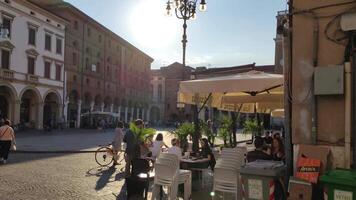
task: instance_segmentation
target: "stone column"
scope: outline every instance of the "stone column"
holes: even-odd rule
[[[80,100],[78,100],[77,106],[78,104],[77,111],[77,115],[76,126],[75,124],[76,128],[80,128],[81,120],[81,107],[82,101]]]
[[[139,114],[140,108],[135,108],[137,109],[136,112],[136,119],[140,118]]]
[[[60,122],[63,116],[63,109],[64,105],[62,104],[58,104],[58,113],[55,124],[59,125],[58,124],[58,122]]]
[[[111,104],[110,107],[110,112],[113,113],[114,104]]]
[[[131,114],[130,121],[133,121],[134,119],[134,107],[132,107],[131,110]]]
[[[90,112],[93,112],[94,111],[94,107],[95,103],[93,100],[91,103],[90,101]]]
[[[121,106],[118,106],[118,117],[119,115],[118,119],[121,120],[122,120],[121,117]]]
[[[20,112],[21,100],[15,100],[12,107],[13,111],[12,109],[13,114],[12,119],[13,120],[12,123],[15,124],[15,125],[20,123]]]
[[[142,108],[142,113],[141,118],[144,122],[145,120],[145,115],[144,114],[145,110],[143,109]]]
[[[147,122],[150,122],[150,113],[148,108],[147,113]]]
[[[104,110],[105,104],[103,103],[101,103],[100,111],[103,112]]]
[[[68,120],[68,111],[69,97],[66,97],[65,101],[64,102],[63,114],[64,118],[64,122],[65,124]]]
[[[128,121],[128,107],[125,107],[125,123],[129,122]]]
[[[37,115],[36,128],[40,130],[44,129],[43,128],[43,117],[44,101],[43,103],[42,101],[38,103],[37,106]]]

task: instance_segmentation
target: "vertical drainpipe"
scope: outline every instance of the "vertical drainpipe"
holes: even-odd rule
[[[352,90],[351,81],[352,81],[351,77],[352,75],[351,70],[351,66],[349,62],[345,63],[345,146],[344,167],[346,168],[350,168],[351,162],[351,150],[351,144],[350,146],[351,138],[351,94]]]
[[[313,67],[313,72],[311,85],[312,91],[312,95],[311,99],[312,109],[311,113],[312,117],[312,121],[311,134],[312,144],[316,145],[317,143],[317,121],[318,117],[317,108],[318,104],[317,103],[317,98],[314,93],[314,68],[318,66],[318,60],[319,36],[319,22],[318,20],[314,15],[313,20]]]
[[[356,43],[356,38],[355,33],[353,33],[351,38],[352,42],[351,56],[351,122],[352,126],[351,128],[352,132],[351,136],[352,140],[352,162],[353,160],[352,168],[355,169],[356,169],[356,123],[356,111],[355,113],[356,107],[355,101],[356,99],[356,73],[355,75],[356,69]]]

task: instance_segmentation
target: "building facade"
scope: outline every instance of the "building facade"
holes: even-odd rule
[[[350,14],[355,14],[354,10],[355,2],[339,1],[328,0],[324,1],[302,0],[292,0],[290,6],[289,13],[293,13],[288,19],[285,25],[288,29],[284,31],[284,47],[285,57],[284,61],[286,72],[285,76],[288,84],[288,104],[290,107],[290,127],[292,147],[294,154],[294,163],[295,165],[300,146],[308,144],[317,147],[325,147],[331,150],[332,154],[334,167],[338,167],[349,168],[352,161],[352,153],[355,159],[355,150],[355,133],[355,119],[355,100],[350,94],[356,95],[354,69],[356,61],[354,54],[354,46],[352,33],[356,30],[346,30],[343,28],[345,24],[343,20],[351,19],[355,22],[356,17],[350,18]],[[322,86],[329,86],[322,90],[318,87],[320,82],[323,82]],[[349,75],[353,76],[353,81],[351,85],[349,80]],[[348,70],[350,63],[353,68],[351,74]],[[355,23],[350,23],[351,28],[355,29]],[[330,90],[336,86],[336,91]],[[348,88],[353,88],[351,94]],[[323,73],[323,77],[319,77],[320,73]],[[331,74],[329,70],[334,70]],[[353,107],[347,106],[351,104]]]
[[[64,56],[65,28],[67,21],[29,2],[20,0],[0,0],[0,6],[1,20],[3,27],[8,30],[7,38],[2,38],[0,42],[1,55],[0,82],[0,111],[1,118],[8,118],[16,125],[20,124],[26,126],[42,129],[44,125],[55,125],[58,120],[62,117],[63,106],[64,70]]]
[[[68,3],[60,1],[53,1],[33,0],[33,1],[54,13],[61,16],[69,21],[66,31],[65,55],[66,77],[65,111],[70,127],[79,127],[96,126],[97,122],[95,119],[84,117],[96,113],[103,112],[118,116],[123,121],[128,122],[136,118],[142,118],[147,120],[149,111],[150,71],[150,66],[153,61],[153,59],[78,9]]]
[[[192,113],[191,106],[187,105],[182,107],[177,106],[177,93],[179,89],[179,82],[185,80],[190,80],[192,73],[195,69],[188,66],[184,67],[181,63],[175,62],[167,66],[162,67],[158,70],[151,70],[151,85],[152,105],[150,109],[151,113],[150,117],[152,120],[156,118],[160,124],[172,125],[177,122],[192,121]]]
[[[166,99],[165,90],[165,84],[166,78],[162,75],[160,70],[151,70],[151,76],[150,74],[151,80],[151,100],[149,112],[150,118],[150,124],[155,125],[160,125],[164,123],[165,109],[165,97]]]

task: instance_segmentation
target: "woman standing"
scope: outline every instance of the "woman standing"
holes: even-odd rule
[[[281,138],[279,137],[275,137],[274,139],[273,137],[271,150],[272,159],[276,161],[284,161],[285,157],[285,151],[283,142]]]
[[[209,139],[203,138],[199,141],[201,141],[201,148],[202,146],[201,154],[203,158],[208,158],[209,161],[209,165],[212,171],[214,171],[214,169],[216,162],[214,155],[211,149],[210,149],[208,140]]]
[[[114,139],[112,143],[114,154],[114,165],[118,165],[118,155],[122,148],[123,137],[123,130],[124,126],[123,122],[119,121],[115,130],[115,135]]]
[[[9,120],[5,120],[4,125],[0,127],[0,162],[3,162],[1,163],[6,164],[8,157],[9,151],[12,145],[14,146],[16,145],[14,133],[14,131],[11,126],[10,128],[11,123]]]

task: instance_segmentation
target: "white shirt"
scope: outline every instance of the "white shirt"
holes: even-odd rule
[[[3,141],[13,141],[15,140],[14,131],[11,127],[7,125],[4,125],[0,127],[0,140]]]
[[[123,138],[123,132],[122,128],[116,128],[115,131],[115,136],[113,142],[113,148],[116,152],[117,151],[121,150]]]
[[[176,146],[174,146],[170,147],[167,151],[167,153],[169,153],[177,155],[179,160],[180,160],[182,156],[182,152],[181,148],[180,148]]]
[[[158,157],[161,151],[163,145],[163,141],[155,141],[152,143],[152,147],[150,149],[152,153],[153,158],[154,157]]]

